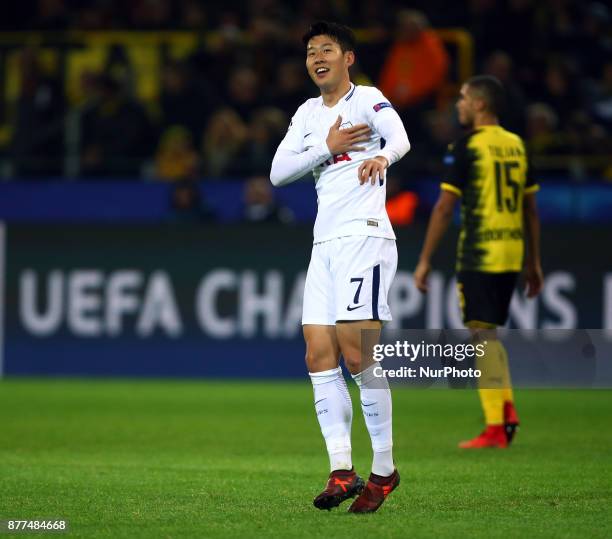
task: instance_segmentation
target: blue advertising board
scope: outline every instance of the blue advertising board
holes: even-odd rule
[[[300,326],[303,285],[312,243],[310,227],[252,226],[37,225],[13,224],[4,227],[3,369],[5,374],[131,376],[291,377],[304,375],[304,350]],[[602,247],[609,242],[609,230],[579,227],[557,227],[543,232],[545,287],[538,300],[529,300],[517,291],[511,307],[511,326],[521,328],[612,328],[612,251]],[[411,274],[424,233],[423,226],[399,230],[398,246],[400,255],[398,272],[389,297],[394,320],[388,328],[461,328],[452,269],[455,248],[452,234],[443,242],[431,278],[429,295],[423,296],[415,289]]]

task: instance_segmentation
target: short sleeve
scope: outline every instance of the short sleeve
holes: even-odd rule
[[[462,196],[464,188],[468,178],[468,170],[469,166],[467,152],[467,138],[464,138],[449,146],[444,158],[444,165],[445,169],[440,188],[453,193],[458,196]]]
[[[285,136],[279,145],[279,149],[284,150],[288,150],[297,153],[301,153],[303,150],[303,141],[304,105],[301,105],[292,118],[290,122]]]

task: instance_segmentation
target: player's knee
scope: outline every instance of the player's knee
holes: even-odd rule
[[[315,353],[309,348],[307,348],[305,356],[305,362],[310,372],[314,372],[311,367],[311,366],[316,365],[317,361],[318,363],[319,356]]]
[[[307,346],[305,357],[305,361],[309,372],[319,372],[337,367],[337,360],[333,357],[333,353],[331,351],[309,346]]]
[[[357,374],[363,370],[363,363],[361,351],[360,341],[356,341],[353,339],[342,339],[340,346],[341,352],[346,368],[352,374]]]
[[[347,353],[343,353],[344,361],[346,367],[348,371],[352,374],[357,374],[363,370],[362,359],[359,353],[354,351]]]

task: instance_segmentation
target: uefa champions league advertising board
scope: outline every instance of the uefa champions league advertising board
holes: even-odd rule
[[[5,374],[258,377],[295,377],[304,375],[301,311],[306,264],[312,243],[309,227],[78,226],[9,225],[4,228],[3,309],[3,370]],[[606,230],[574,228],[543,235],[543,262],[546,280],[542,295],[533,302],[516,293],[511,306],[511,328],[552,330],[589,329],[612,330],[612,253],[588,251],[580,239],[588,232],[597,244],[606,244]],[[389,298],[394,320],[386,326],[387,334],[403,329],[462,328],[451,269],[454,257],[454,238],[450,237],[442,246],[431,278],[429,295],[423,296],[415,289],[411,275],[424,231],[417,227],[398,231],[399,267]]]

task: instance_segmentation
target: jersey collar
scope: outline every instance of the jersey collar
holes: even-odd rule
[[[356,88],[355,84],[351,82],[350,87],[346,94],[343,95],[338,101],[331,109],[333,109],[337,107],[343,103],[349,101],[352,97],[354,93]],[[327,108],[323,102],[322,98],[321,101],[321,106]]]
[[[344,99],[344,101],[349,101],[353,95],[355,91],[356,87],[355,84],[351,83],[350,82],[351,85],[349,90],[342,99]]]

